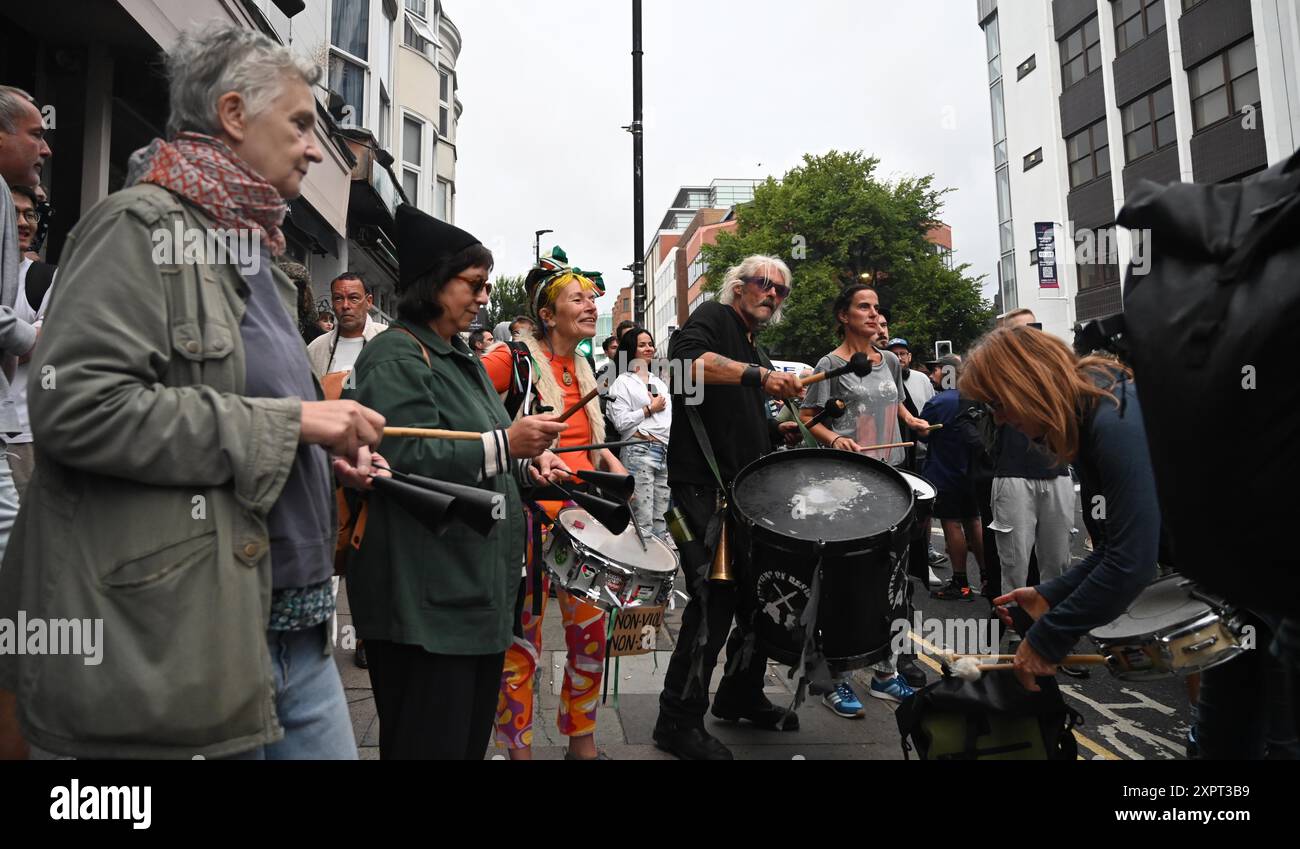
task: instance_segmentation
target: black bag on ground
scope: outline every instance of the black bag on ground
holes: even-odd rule
[[[1300,614],[1300,561],[1278,533],[1294,525],[1293,489],[1300,478],[1300,381],[1296,375],[1294,346],[1300,324],[1300,154],[1240,183],[1218,185],[1141,183],[1131,194],[1117,221],[1131,230],[1146,230],[1151,264],[1146,274],[1131,266],[1124,288],[1124,344],[1135,370],[1163,518],[1179,571],[1235,603],[1285,615]]]
[[[992,672],[973,682],[946,676],[920,690],[897,709],[896,716],[906,760],[914,749],[920,760],[1076,760],[1078,747],[1071,729],[1084,723],[1081,715],[1066,706],[1054,678],[1037,678],[1042,692],[1032,693],[1023,689],[1011,672]]]

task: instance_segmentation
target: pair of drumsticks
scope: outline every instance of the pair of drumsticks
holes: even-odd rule
[[[941,654],[939,658],[942,667],[963,680],[976,681],[986,672],[1012,671],[1016,667],[1011,663],[981,663],[980,660],[1007,661],[1014,661],[1015,654],[971,655]],[[1061,659],[1060,664],[1073,666],[1086,665],[1107,665],[1107,659],[1104,655],[1094,654],[1092,655],[1069,655]]]

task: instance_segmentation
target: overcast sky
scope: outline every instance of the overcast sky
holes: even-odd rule
[[[985,55],[974,0],[646,0],[644,13],[645,179],[646,245],[679,187],[724,178],[779,177],[809,153],[857,149],[880,158],[882,176],[934,173],[937,186],[953,187],[943,218],[953,227],[956,261],[970,263],[974,274],[987,274],[985,294],[991,298],[996,278],[997,230]],[[600,308],[610,311],[614,294],[632,278],[623,268],[633,260],[632,137],[620,128],[631,121],[631,0],[444,0],[444,11],[461,30],[465,44],[457,66],[464,111],[458,135],[457,223],[483,240],[496,254],[498,273],[521,274],[531,266],[534,230],[552,229],[542,246],[559,243],[579,267],[604,271],[610,293]]]

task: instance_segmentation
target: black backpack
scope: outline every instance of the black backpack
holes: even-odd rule
[[[1293,548],[1279,544],[1273,532],[1294,524],[1293,492],[1300,475],[1300,380],[1296,377],[1294,342],[1300,332],[1300,155],[1299,151],[1287,161],[1238,183],[1221,185],[1177,184],[1162,187],[1146,181],[1132,192],[1117,221],[1128,229],[1149,231],[1151,266],[1145,276],[1130,268],[1124,288],[1123,343],[1135,371],[1164,524],[1179,571],[1235,603],[1285,615],[1300,614],[1300,567]]]
[[[923,688],[899,706],[895,714],[906,760],[914,750],[920,760],[1076,760],[1077,744],[1071,729],[1084,723],[1081,715],[1066,706],[1054,678],[1037,678],[1041,691],[1036,693],[1023,690],[1012,672],[986,672],[979,681],[971,682],[947,676]]]

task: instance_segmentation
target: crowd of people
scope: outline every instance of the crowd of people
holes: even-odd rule
[[[525,279],[529,313],[483,330],[495,258],[472,234],[403,204],[396,213],[400,305],[391,327],[376,320],[372,284],[352,271],[330,281],[328,310],[315,303],[308,269],[284,258],[283,215],[320,152],[314,142],[316,67],[258,33],[227,26],[182,36],[169,55],[169,134],[132,155],[125,188],[87,210],[68,237],[57,273],[38,254],[52,211],[40,183],[49,156],[39,105],[21,89],[0,88],[0,430],[9,435],[0,470],[0,617],[102,620],[109,646],[98,666],[74,657],[0,654],[0,757],[27,757],[30,747],[68,757],[356,758],[357,749],[328,631],[344,571],[359,648],[375,692],[381,758],[480,759],[492,738],[515,759],[531,758],[543,621],[552,596],[563,620],[566,657],[557,722],[571,760],[606,759],[594,742],[609,623],[605,610],[553,585],[542,554],[567,499],[556,486],[591,470],[634,477],[635,532],[678,548],[667,519],[672,508],[709,557],[682,563],[688,598],[660,697],[654,743],[683,759],[730,760],[731,752],[705,729],[704,715],[787,733],[799,729],[798,715],[763,694],[767,657],[754,636],[751,554],[731,547],[732,585],[709,581],[710,560],[724,544],[728,493],[739,472],[759,457],[805,440],[924,476],[932,485],[947,555],[934,552],[927,515],[913,534],[906,571],[941,601],[972,601],[971,556],[982,596],[1017,635],[1010,651],[1024,687],[1055,671],[1083,635],[1121,614],[1156,573],[1161,524],[1136,383],[1118,360],[1077,354],[1038,326],[1030,310],[1013,311],[963,356],[915,363],[908,340],[892,335],[875,287],[847,285],[825,315],[841,341],[815,367],[829,373],[865,358],[872,367],[809,385],[774,366],[756,340],[796,294],[792,270],[778,257],[753,255],[724,273],[717,299],[702,304],[667,342],[667,362],[691,364],[704,388],[689,400],[658,367],[654,334],[628,321],[602,344],[607,363],[600,373],[578,347],[595,336],[601,276],[575,268],[557,247]],[[457,522],[437,529],[373,487],[399,473],[477,487],[505,506],[486,534]],[[249,269],[218,260],[157,262],[151,233],[174,228],[255,233],[263,262]],[[1206,675],[1199,745],[1208,757],[1257,753],[1263,744],[1228,731],[1241,698],[1221,671]],[[927,678],[905,651],[873,665],[868,694],[895,703],[912,698]],[[1076,477],[1085,503],[1102,498],[1105,521],[1087,521],[1092,552],[1071,566]],[[846,677],[812,682],[836,716],[861,717],[865,708]],[[386,427],[469,432],[470,440],[385,436]],[[728,661],[714,696],[710,679],[725,644]],[[845,406],[839,418],[818,417],[833,400]],[[933,574],[946,558],[953,573],[944,585]],[[790,416],[772,416],[769,401],[785,403]]]

